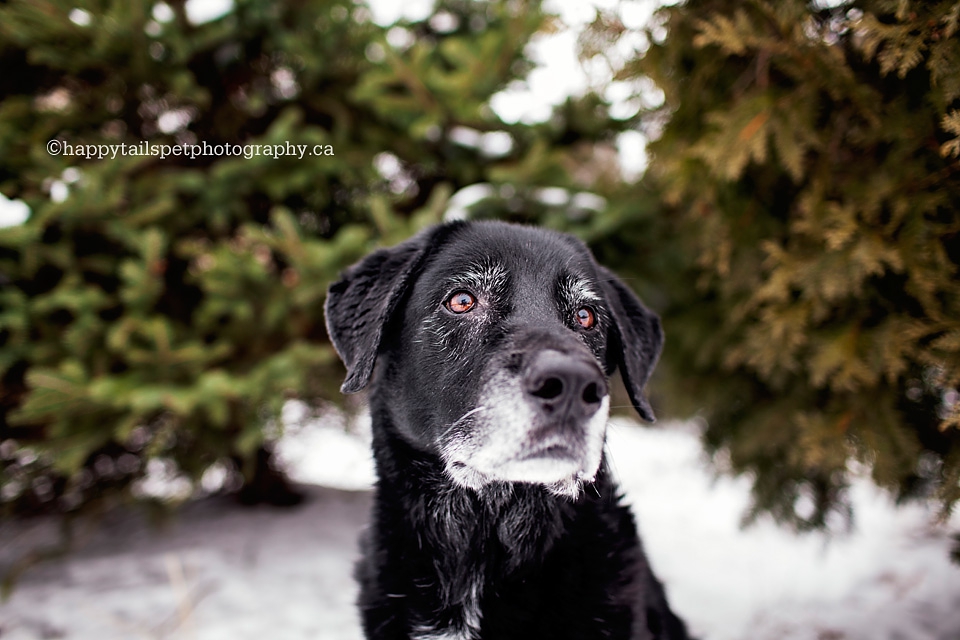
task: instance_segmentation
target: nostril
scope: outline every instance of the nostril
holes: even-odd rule
[[[534,396],[546,400],[551,400],[560,396],[563,392],[563,383],[559,378],[553,377],[548,377],[534,390],[530,393]]]
[[[601,402],[598,384],[590,382],[584,389],[582,395],[583,401],[587,404],[595,404]]]

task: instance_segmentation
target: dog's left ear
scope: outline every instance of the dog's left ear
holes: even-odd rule
[[[633,292],[610,270],[600,266],[603,290],[610,306],[615,326],[615,339],[608,348],[613,349],[618,367],[633,406],[641,417],[648,422],[655,422],[655,416],[651,406],[643,394],[644,388],[660,355],[664,337],[658,316],[644,306]]]
[[[418,269],[434,234],[428,230],[394,247],[376,250],[349,268],[341,275],[341,279],[330,286],[324,308],[327,331],[333,345],[347,368],[347,376],[341,387],[342,393],[352,393],[363,389],[369,381],[374,367],[384,328],[404,295],[411,277]]]

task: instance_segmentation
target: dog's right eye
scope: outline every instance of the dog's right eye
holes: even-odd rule
[[[458,291],[449,298],[445,304],[447,309],[456,314],[462,314],[471,310],[476,306],[477,300],[473,295],[465,291]]]

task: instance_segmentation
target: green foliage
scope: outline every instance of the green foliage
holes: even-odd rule
[[[682,256],[678,270],[662,274],[670,289],[665,322],[668,332],[661,391],[674,409],[701,412],[707,421],[706,443],[733,471],[754,477],[754,516],[766,511],[801,528],[822,526],[831,512],[847,513],[844,496],[853,460],[868,464],[876,481],[902,498],[935,496],[947,513],[960,498],[960,258],[960,185],[958,99],[960,95],[960,3],[863,0],[824,10],[809,2],[693,0],[658,13],[667,36],[650,30],[651,48],[626,71],[655,80],[666,100],[656,117],[667,120],[651,149],[650,179],[662,189],[670,212],[659,227],[663,250]]]
[[[189,22],[182,2],[170,2],[167,13],[152,1],[83,3],[79,20],[72,1],[8,1],[0,11],[0,189],[7,198],[23,200],[32,212],[25,224],[0,230],[0,450],[4,511],[52,506],[71,511],[129,494],[154,458],[195,482],[214,464],[237,462],[250,480],[258,453],[276,434],[269,429],[286,398],[298,397],[313,403],[337,401],[342,371],[325,334],[321,309],[326,289],[338,272],[378,244],[391,244],[440,219],[452,191],[552,155],[555,168],[564,152],[545,132],[500,123],[487,105],[490,97],[530,68],[522,49],[544,20],[537,3],[443,1],[438,8],[452,16],[452,28],[436,29],[428,21],[396,25],[407,44],[389,44],[386,29],[370,22],[368,9],[345,0],[286,2],[239,0],[224,17],[198,26]],[[72,145],[244,145],[227,155],[48,154],[49,139]],[[454,141],[452,130],[510,131],[514,147],[500,158]],[[252,144],[317,148],[319,153],[300,156],[254,154]]]

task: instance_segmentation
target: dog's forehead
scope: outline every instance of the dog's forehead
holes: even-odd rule
[[[570,236],[555,231],[502,223],[489,222],[469,224],[449,238],[437,250],[431,269],[439,274],[450,276],[480,267],[501,270],[513,277],[523,276],[532,282],[543,284],[554,282],[560,277],[570,277],[590,282],[596,278],[596,269],[591,255],[584,245]]]

